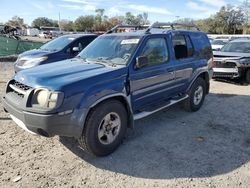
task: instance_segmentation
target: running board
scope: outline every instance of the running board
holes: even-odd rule
[[[134,120],[138,120],[150,115],[157,112],[170,106],[175,104],[188,98],[190,96],[186,95],[185,96],[177,100],[173,100],[172,98],[168,104],[157,109],[152,111],[144,111],[134,115]]]

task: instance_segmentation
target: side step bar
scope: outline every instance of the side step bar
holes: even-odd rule
[[[170,106],[186,99],[190,96],[186,95],[185,96],[179,99],[175,100],[172,99],[168,104],[157,109],[152,111],[144,111],[140,113],[134,115],[134,120],[138,120],[150,115],[157,112]]]

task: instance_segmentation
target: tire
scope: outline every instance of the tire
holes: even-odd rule
[[[86,151],[97,156],[105,156],[111,154],[121,143],[126,133],[128,122],[128,115],[126,110],[123,104],[116,100],[110,100],[104,102],[100,104],[91,111],[88,116],[85,125],[82,135],[79,139],[79,143],[82,148]]]
[[[200,77],[198,77],[191,87],[188,93],[189,97],[183,102],[183,106],[186,111],[193,112],[198,111],[201,107],[204,101],[204,100],[206,93],[206,84],[205,80]]]
[[[246,72],[246,81],[249,85],[250,83],[250,70],[249,68]]]

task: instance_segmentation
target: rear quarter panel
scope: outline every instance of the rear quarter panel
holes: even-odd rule
[[[202,73],[207,72],[211,79],[212,74],[212,70],[213,56],[211,45],[208,38],[206,34],[202,32],[192,32],[191,34],[190,32],[190,37],[193,43],[195,50],[195,57],[197,61],[196,62],[194,65],[194,71],[192,76],[189,81],[191,84],[195,79],[195,78],[201,74]]]

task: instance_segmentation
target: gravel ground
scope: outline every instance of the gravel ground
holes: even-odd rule
[[[188,113],[182,110],[178,104],[135,123],[135,129],[128,132],[124,141],[117,151],[108,157],[98,158],[88,155],[81,150],[75,140],[70,138],[45,138],[31,135],[18,127],[10,120],[8,115],[0,108],[0,187],[224,187],[250,187],[250,110],[249,106],[250,98],[250,85],[211,81],[211,92],[207,97],[201,110],[195,113]],[[13,75],[12,63],[0,63],[0,97],[4,90],[5,82]]]

